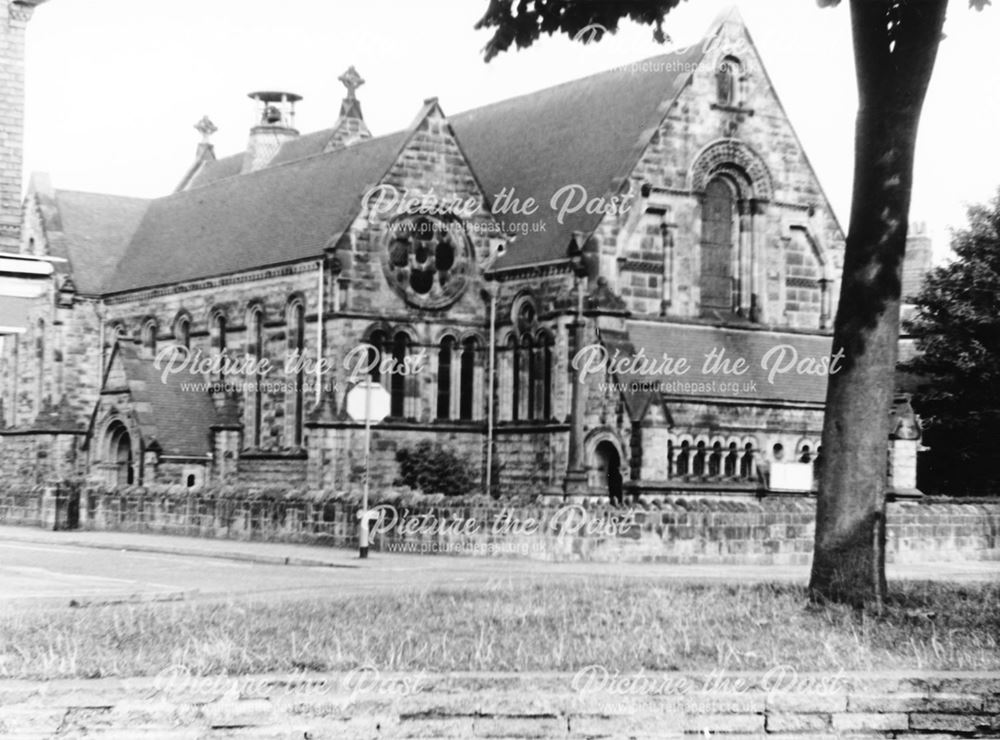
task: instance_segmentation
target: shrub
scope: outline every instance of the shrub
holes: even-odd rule
[[[472,466],[461,456],[437,443],[425,439],[412,447],[399,448],[396,455],[400,473],[395,485],[404,485],[419,490],[425,494],[439,493],[451,496],[469,494],[475,487],[475,476]]]

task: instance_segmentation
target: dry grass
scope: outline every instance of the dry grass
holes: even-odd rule
[[[801,670],[934,669],[1000,670],[1000,584],[967,587],[925,583],[896,584],[886,614],[879,618],[845,608],[808,606],[803,588],[789,585],[703,585],[596,578],[583,582],[492,583],[489,588],[404,593],[348,599],[245,600],[216,603],[186,602],[0,613],[0,676],[34,678],[152,675],[175,665],[203,675],[306,670],[338,671],[370,663],[383,671],[571,671],[594,663],[620,670],[759,670],[786,663]]]

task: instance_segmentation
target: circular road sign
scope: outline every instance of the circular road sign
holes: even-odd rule
[[[360,381],[346,395],[346,409],[349,416],[356,421],[365,421],[366,393],[370,393],[368,404],[369,411],[368,418],[369,423],[376,424],[380,422],[388,416],[390,412],[391,397],[389,393],[380,383],[368,381]]]

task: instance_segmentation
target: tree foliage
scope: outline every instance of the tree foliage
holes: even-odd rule
[[[916,314],[905,326],[916,339],[919,354],[901,367],[922,378],[912,403],[925,422],[924,443],[931,449],[923,454],[921,484],[927,492],[955,495],[997,492],[995,487],[1000,480],[995,463],[995,441],[1000,435],[1000,191],[990,203],[968,208],[968,226],[952,235],[953,262],[932,270],[915,302]]]
[[[816,540],[809,590],[813,597],[881,608],[885,592],[885,525],[886,453],[900,322],[900,288],[911,196],[917,129],[943,30],[948,0],[849,0],[859,103],[855,132],[855,161],[851,221],[846,240],[843,275],[832,344],[847,353],[843,371],[829,377],[823,436],[825,456],[818,494]],[[543,34],[561,32],[583,42],[601,39],[603,29],[613,33],[622,18],[654,25],[654,36],[662,42],[664,15],[678,5],[678,0],[490,0],[487,12],[476,27],[495,29],[484,51],[487,60],[512,46],[528,47]],[[816,0],[820,7],[838,6],[841,0]],[[970,6],[981,10],[990,0],[970,0]]]
[[[426,494],[440,493],[451,496],[466,495],[473,491],[476,484],[472,466],[468,460],[437,443],[427,440],[422,440],[414,446],[399,449],[396,456],[400,473],[396,485],[405,485]]]
[[[664,30],[665,16],[680,4],[681,0],[534,0],[489,0],[487,11],[476,25],[476,29],[491,29],[495,32],[484,48],[486,62],[513,46],[519,49],[528,48],[543,35],[563,34],[585,43],[600,41],[605,32],[615,34],[622,19],[653,27],[653,39],[659,43],[669,41],[670,37]],[[981,10],[992,0],[969,0],[969,6]],[[840,0],[816,0],[818,7],[832,7],[840,4]],[[898,5],[899,1],[882,3],[886,5]]]
[[[483,50],[487,61],[514,45],[519,49],[527,48],[543,35],[564,34],[586,43],[600,40],[606,32],[615,34],[621,20],[628,19],[654,28],[653,37],[660,44],[670,39],[662,28],[666,14],[679,4],[681,0],[588,0],[584,2],[568,2],[564,0],[490,0],[486,13],[476,25],[477,29],[494,29],[494,34]]]

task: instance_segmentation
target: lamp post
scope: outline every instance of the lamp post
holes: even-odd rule
[[[585,411],[586,395],[582,387],[580,370],[574,366],[572,378],[570,430],[567,469],[564,485],[564,492],[567,497],[585,495],[588,491],[587,475],[583,465],[583,418]],[[583,236],[581,232],[574,232],[567,249],[567,257],[573,272],[576,297],[576,307],[573,324],[573,347],[569,359],[572,367],[572,356],[582,348],[584,323],[583,318],[584,299],[583,280],[587,274],[583,252]]]

